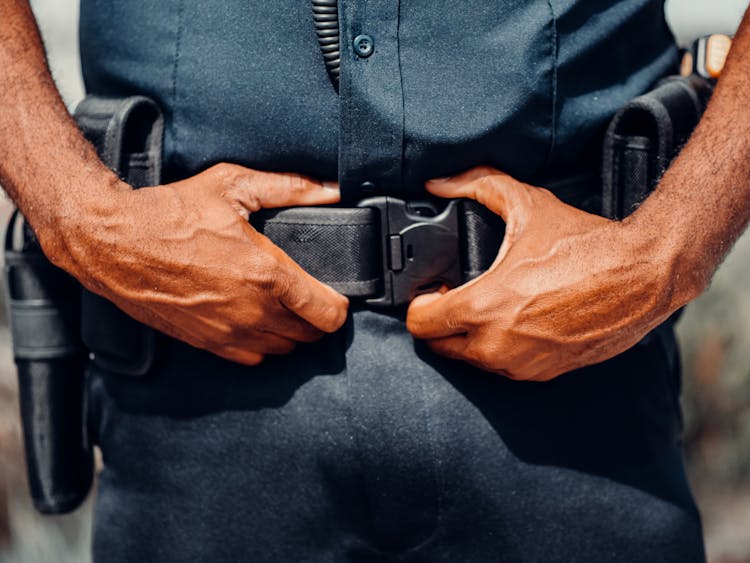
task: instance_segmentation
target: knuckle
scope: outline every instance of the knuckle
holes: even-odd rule
[[[309,308],[313,301],[313,297],[308,290],[308,288],[295,279],[288,275],[282,275],[277,278],[274,288],[272,290],[272,295],[287,309],[297,315],[301,312]]]
[[[502,353],[503,349],[499,339],[482,338],[477,334],[473,339],[471,344],[467,353],[477,363],[481,365],[482,369],[489,371],[497,372],[502,366],[501,365],[504,359]]]
[[[288,354],[294,351],[297,345],[297,343],[291,340],[286,340],[278,345],[276,353],[284,355],[284,354]]]
[[[227,323],[223,326],[222,335],[223,340],[229,343],[238,343],[243,341],[247,337],[250,330],[249,326],[247,324]]]
[[[210,322],[206,325],[206,329],[203,334],[196,335],[192,344],[197,347],[209,350],[220,355],[227,353],[234,349],[236,344],[243,341],[247,336],[250,329],[246,319],[238,323],[236,317],[221,316],[223,317]]]
[[[265,255],[262,264],[256,264],[254,268],[249,268],[244,274],[246,284],[251,285],[263,294],[279,299],[285,296],[289,286],[288,279],[280,260],[276,257],[272,255]]]
[[[304,188],[306,184],[303,177],[299,174],[295,173],[288,174],[288,181],[290,189],[295,190],[300,190]]]
[[[229,163],[219,163],[212,168],[217,179],[217,188],[220,190],[222,197],[232,200],[236,200],[241,196],[245,196],[249,201],[251,205],[257,205],[258,200],[256,183],[254,179],[253,171],[238,165]]]
[[[485,320],[488,314],[493,310],[494,306],[492,296],[485,291],[476,291],[471,299],[465,299],[458,310],[465,312],[466,321],[473,326],[481,325]]]
[[[495,351],[485,344],[474,347],[471,352],[472,357],[486,369],[493,372],[496,368],[497,358]]]
[[[541,198],[545,198],[549,200],[558,200],[557,196],[552,192],[546,188],[542,187],[538,187],[533,190],[528,190]]]
[[[262,296],[277,297],[278,289],[278,281],[272,273],[268,271],[248,273],[244,274],[244,280],[246,284],[251,286]]]
[[[484,164],[479,166],[475,169],[479,175],[486,177],[491,176],[497,173],[496,169],[488,165]]]
[[[532,366],[517,359],[510,362],[509,366],[502,370],[505,376],[516,381],[526,381],[535,380],[542,373]]]
[[[476,180],[476,189],[477,193],[486,192],[491,191],[495,189],[495,180],[493,175],[489,173],[486,173]]]
[[[287,188],[292,192],[302,192],[306,191],[309,187],[309,182],[307,178],[300,174],[295,173],[291,173],[287,175]]]
[[[209,170],[218,179],[223,182],[227,181],[234,177],[236,173],[237,166],[230,163],[224,162],[213,165]]]
[[[344,323],[346,319],[347,313],[346,309],[341,308],[341,307],[328,305],[322,308],[319,325],[319,328],[326,333],[332,333],[338,330]]]

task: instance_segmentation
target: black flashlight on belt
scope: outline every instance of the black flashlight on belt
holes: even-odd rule
[[[17,210],[11,218],[6,231],[4,269],[14,357],[18,373],[19,397],[30,493],[36,509],[43,513],[56,514],[72,511],[85,499],[91,486],[94,466],[92,450],[87,438],[84,410],[84,369],[85,353],[80,341],[80,285],[66,273],[53,265],[44,255],[31,229]]]

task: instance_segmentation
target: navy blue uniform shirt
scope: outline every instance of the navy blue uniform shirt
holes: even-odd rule
[[[367,0],[339,2],[342,49],[340,96],[330,84],[316,38],[309,0],[227,0],[219,3],[194,0],[82,0],[80,37],[85,83],[90,92],[120,96],[141,93],[155,98],[167,112],[166,155],[168,179],[192,174],[223,160],[266,170],[299,172],[321,179],[340,179],[346,197],[356,200],[361,182],[374,182],[379,191],[422,190],[425,180],[457,173],[484,162],[526,181],[544,183],[593,169],[600,151],[600,138],[609,117],[627,100],[643,92],[676,66],[677,50],[664,18],[663,0]],[[372,37],[374,50],[368,58],[356,56],[352,40],[361,33]]]

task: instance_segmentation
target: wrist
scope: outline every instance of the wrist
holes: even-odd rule
[[[118,212],[118,195],[133,189],[104,167],[102,171],[95,171],[65,182],[59,196],[51,201],[41,213],[35,213],[33,207],[29,213],[24,212],[38,239],[43,251],[50,261],[75,277],[82,276],[80,255],[91,244],[95,244],[97,230],[101,228],[102,221]]]
[[[663,310],[659,311],[662,315],[669,315],[699,296],[707,286],[709,279],[701,266],[699,257],[694,250],[694,236],[690,230],[681,229],[660,217],[652,218],[649,214],[637,212],[620,222],[631,251],[635,259],[646,264],[645,275],[655,282],[656,301]]]

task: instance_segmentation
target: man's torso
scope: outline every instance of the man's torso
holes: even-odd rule
[[[339,179],[346,194],[355,194],[362,181],[371,181],[382,191],[421,190],[425,179],[453,174],[485,162],[526,181],[545,183],[595,168],[601,135],[608,118],[627,100],[641,93],[675,67],[677,51],[664,19],[662,0],[475,0],[457,3],[446,0],[340,2],[341,92],[338,96],[328,78],[316,38],[311,4],[307,1],[277,2],[230,0],[219,4],[185,0],[117,2],[113,0],[83,0],[81,7],[81,49],[87,89],[93,93],[115,95],[146,94],[156,99],[167,112],[166,155],[167,177],[188,175],[222,160],[263,169],[298,172],[322,179]],[[367,59],[356,56],[351,42],[359,33],[372,36],[374,51]]]

